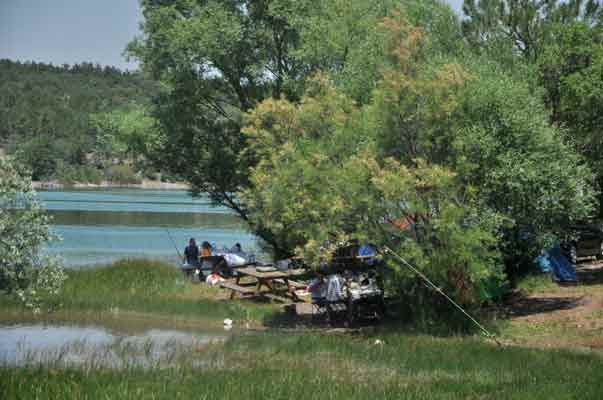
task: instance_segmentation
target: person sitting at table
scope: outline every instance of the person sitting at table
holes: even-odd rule
[[[236,243],[232,248],[230,251],[233,253],[237,254],[241,254],[243,253],[241,244],[240,243]]]
[[[210,243],[206,241],[204,241],[201,246],[201,256],[203,257],[207,257],[212,255],[212,247]]]
[[[339,302],[343,299],[343,291],[344,283],[343,279],[339,273],[337,273],[329,276],[327,281],[326,300],[330,305],[334,303]]]
[[[319,313],[323,311],[323,310],[329,312],[326,299],[327,289],[327,282],[321,272],[317,271],[316,276],[308,285],[307,290],[311,293],[311,297],[313,308],[313,315],[315,311]]]
[[[195,267],[199,266],[199,250],[194,239],[195,238],[190,238],[188,246],[184,249],[183,263],[190,266]]]
[[[323,303],[326,299],[327,289],[327,285],[323,275],[321,272],[317,271],[316,276],[308,285],[307,290],[311,293],[312,303],[315,304],[319,304]]]

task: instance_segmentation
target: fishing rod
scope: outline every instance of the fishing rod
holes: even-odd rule
[[[170,233],[169,229],[166,227],[165,229],[170,240],[174,247],[179,258],[179,260],[182,260],[183,258],[176,244],[176,243]]]
[[[383,253],[390,254],[396,258],[415,273],[418,276],[430,287],[444,297],[467,317],[475,325],[480,329],[485,336],[495,341],[497,345],[502,346],[499,340],[482,325],[473,317],[458,304],[452,299],[440,288],[436,285],[419,270],[413,266],[403,258],[387,246],[383,246]]]

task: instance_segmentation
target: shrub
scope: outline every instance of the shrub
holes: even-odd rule
[[[126,184],[137,184],[141,182],[140,178],[134,171],[131,166],[127,165],[116,165],[108,167],[105,172],[105,176],[107,180],[113,183]]]
[[[15,295],[28,307],[39,310],[42,304],[42,298],[50,299],[58,294],[66,277],[58,259],[41,256],[40,252],[43,245],[50,240],[56,238],[50,231],[48,217],[37,200],[35,192],[32,188],[31,179],[23,168],[15,164],[9,159],[0,159],[0,288],[10,295]]]
[[[100,184],[103,179],[103,173],[93,166],[89,165],[77,166],[66,164],[59,160],[55,177],[62,183],[68,185],[76,183],[83,183]]]

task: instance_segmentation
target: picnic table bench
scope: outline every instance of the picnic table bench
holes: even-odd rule
[[[221,287],[231,290],[230,298],[233,299],[237,293],[256,296],[260,295],[265,296],[270,298],[275,297],[281,297],[281,295],[288,295],[296,301],[300,300],[295,293],[295,290],[305,286],[304,284],[290,280],[291,276],[301,273],[299,270],[279,271],[280,270],[261,272],[255,267],[247,267],[237,269],[237,275],[234,281],[225,281],[220,284]],[[241,283],[242,277],[250,277],[255,280],[251,283]],[[267,291],[262,291],[262,287],[267,288]],[[277,285],[285,286],[285,288],[279,288]]]
[[[247,286],[243,286],[236,283],[232,281],[224,281],[220,283],[220,287],[232,290],[232,293],[238,292],[243,294],[247,294],[250,295],[255,294],[256,290],[254,288]]]

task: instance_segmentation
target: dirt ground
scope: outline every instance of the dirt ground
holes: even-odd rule
[[[577,266],[578,283],[573,285],[558,285],[554,283],[528,293],[522,292],[515,293],[506,303],[503,311],[504,319],[502,335],[503,339],[511,344],[523,346],[550,348],[570,348],[584,350],[592,350],[603,355],[603,261],[584,261]]]

